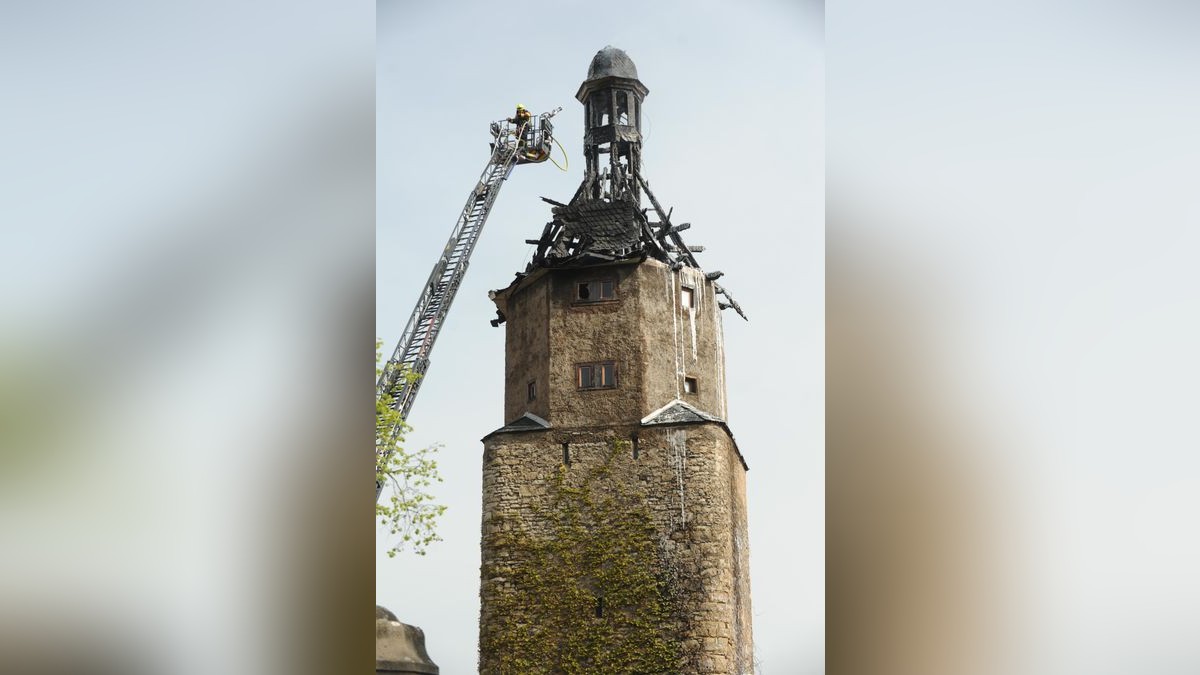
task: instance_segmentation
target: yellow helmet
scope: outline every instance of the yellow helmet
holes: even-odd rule
[[[518,109],[516,110],[525,110],[525,106],[524,106],[521,104],[517,104],[516,108]]]

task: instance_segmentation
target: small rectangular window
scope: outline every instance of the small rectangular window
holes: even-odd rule
[[[691,308],[695,308],[694,291],[692,288],[684,286],[681,291],[681,302],[684,307]]]
[[[536,381],[530,381],[527,385],[527,400],[532,401],[536,400]]]
[[[582,364],[577,365],[577,386],[582,389],[616,388],[616,364],[611,362],[600,363]]]
[[[603,279],[580,282],[576,283],[576,300],[583,302],[595,302],[615,300],[615,282],[611,279]]]
[[[692,377],[685,377],[684,382],[684,392],[690,394],[694,394],[698,393],[698,383],[696,378]]]

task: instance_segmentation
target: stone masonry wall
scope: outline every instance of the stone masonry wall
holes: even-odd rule
[[[644,385],[646,349],[640,338],[642,329],[638,309],[641,293],[636,265],[626,264],[558,271],[546,277],[550,287],[550,319],[548,326],[550,349],[550,422],[556,426],[586,426],[601,423],[630,423],[638,420],[641,407],[639,393]],[[613,389],[579,390],[576,381],[576,366],[582,362],[615,362],[617,387]],[[610,279],[615,282],[616,300],[601,302],[581,302],[576,299],[576,285],[581,282]]]
[[[567,476],[579,476],[605,460],[615,438],[629,440],[626,450],[614,460],[610,481],[620,481],[640,494],[654,524],[653,538],[662,568],[653,571],[671,578],[671,597],[679,603],[663,630],[674,637],[684,658],[677,673],[749,673],[752,644],[749,617],[749,586],[745,532],[745,472],[730,437],[719,424],[705,423],[665,427],[625,426],[599,430],[557,430],[496,434],[484,439],[481,593],[481,673],[497,673],[498,654],[490,653],[483,637],[486,627],[500,622],[506,625],[540,622],[537,589],[515,587],[512,571],[530,563],[524,550],[501,543],[516,530],[532,537],[548,537],[545,519],[537,514],[550,507],[552,479],[563,465],[562,443],[568,443],[569,461],[565,468]],[[508,592],[525,598],[517,615],[498,616],[494,608],[514,606],[499,601]],[[631,439],[638,435],[636,459]]]
[[[689,268],[674,271],[658,261],[649,260],[636,264],[617,264],[578,269],[555,270],[530,279],[507,293],[505,420],[509,423],[528,410],[558,426],[582,426],[610,423],[633,424],[649,413],[678,398],[725,420],[726,415],[722,318],[712,284],[699,271]],[[617,389],[579,390],[576,385],[576,366],[581,363],[606,361],[617,364]],[[574,295],[577,282],[610,278],[616,285],[616,300],[603,302],[579,302]],[[693,289],[694,308],[682,303],[682,288]],[[527,384],[537,381],[538,399],[527,401]],[[684,385],[687,377],[696,379],[697,391],[689,394]]]
[[[646,378],[641,392],[643,416],[678,398],[726,420],[722,318],[712,286],[700,271],[687,267],[674,272],[664,264],[649,260],[638,266],[636,279],[641,288],[638,300],[638,331],[646,359]],[[694,307],[685,306],[682,301],[682,290],[685,286],[693,289]],[[695,377],[698,387],[697,393],[686,393],[684,386],[684,377]]]
[[[508,300],[508,319],[506,323],[505,404],[504,423],[510,422],[528,411],[545,419],[549,414],[550,385],[549,380],[549,334],[547,330],[549,305],[548,284],[544,282],[532,283],[512,295]],[[528,384],[531,380],[536,384],[536,399],[528,401]]]

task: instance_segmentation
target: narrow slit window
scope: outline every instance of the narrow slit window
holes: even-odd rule
[[[562,452],[563,464],[569,466],[571,462],[570,457],[569,447],[569,443],[563,442],[561,445]]]
[[[536,381],[529,381],[527,385],[527,400],[532,401],[536,400],[537,394]]]
[[[595,615],[596,618],[602,618],[604,614],[604,596],[599,596],[596,598]]]
[[[695,308],[695,298],[694,289],[684,286],[681,290],[681,305],[688,308]]]
[[[698,383],[697,378],[691,377],[685,377],[684,382],[684,392],[688,394],[694,394],[698,393]]]
[[[612,388],[616,387],[616,364],[611,362],[582,364],[577,365],[577,386],[581,389],[591,389]]]
[[[634,434],[631,439],[632,449],[632,455],[635,460],[639,458],[639,439],[638,435]]]

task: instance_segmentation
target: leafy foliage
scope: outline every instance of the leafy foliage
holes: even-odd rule
[[[423,556],[431,544],[442,539],[436,533],[437,522],[447,507],[435,503],[433,496],[428,490],[436,482],[443,482],[434,458],[437,446],[410,451],[402,447],[405,435],[409,428],[393,405],[394,399],[388,392],[376,399],[376,429],[377,483],[385,486],[386,501],[376,502],[376,515],[379,522],[397,541],[387,552],[390,558],[407,549]],[[376,375],[381,375],[380,358],[381,342],[376,339]],[[415,374],[401,372],[401,378],[415,378]]]
[[[501,527],[491,544],[505,552],[490,573],[494,580],[503,582],[490,609],[498,619],[485,622],[480,647],[492,660],[486,670],[501,674],[680,673],[681,647],[673,638],[678,609],[671,577],[657,546],[657,532],[643,497],[622,480],[612,480],[613,461],[628,444],[615,440],[605,462],[573,480],[564,465],[551,477],[549,507],[536,509],[536,522],[544,526],[536,535],[522,528]]]

